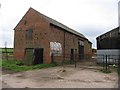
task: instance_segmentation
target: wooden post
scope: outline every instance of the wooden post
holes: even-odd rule
[[[51,55],[51,59],[52,63],[54,63],[53,56],[53,52]]]
[[[105,63],[104,62],[104,58],[105,56],[103,54],[103,71],[104,69]]]
[[[76,57],[75,59],[75,69],[76,67]]]
[[[75,67],[76,69],[77,60],[76,62],[77,57],[76,59],[77,53],[76,54],[77,50],[76,48],[75,51]]]
[[[6,60],[8,60],[7,49],[7,42],[5,42],[5,48]]]

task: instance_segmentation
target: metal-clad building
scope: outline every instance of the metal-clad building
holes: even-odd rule
[[[101,35],[98,37],[97,38],[97,48],[98,50],[103,49],[120,49],[119,40],[119,27],[116,28],[106,33]]]
[[[103,56],[108,55],[110,58],[112,63],[112,59],[118,60],[119,59],[120,51],[120,34],[119,27],[118,27],[114,29],[101,35],[96,38],[97,40],[97,61],[98,63],[102,62],[101,58],[102,60],[102,56],[104,58]]]

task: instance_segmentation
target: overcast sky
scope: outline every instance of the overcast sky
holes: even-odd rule
[[[56,20],[73,29],[83,34],[93,43],[92,47],[96,48],[96,37],[118,26],[118,1],[120,0],[0,0],[0,5],[1,3],[0,10],[0,47],[4,47],[4,43],[7,42],[7,46],[9,47],[13,47],[14,39],[14,28],[18,23],[26,12],[31,7],[35,9],[41,13]]]

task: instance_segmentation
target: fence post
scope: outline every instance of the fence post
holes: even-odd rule
[[[76,54],[75,56],[75,69],[76,67]]]
[[[52,63],[54,62],[53,57],[53,52],[51,55],[51,59]]]
[[[118,87],[120,90],[120,54],[118,57]]]
[[[77,61],[76,62],[77,56],[77,49],[75,49],[75,67],[76,69],[76,65]]]
[[[104,60],[104,54],[103,57],[103,71],[104,69],[104,65],[105,67]]]
[[[5,48],[6,60],[8,60],[8,56],[7,49],[7,42],[5,42]]]
[[[107,54],[106,56],[106,72],[107,70]]]

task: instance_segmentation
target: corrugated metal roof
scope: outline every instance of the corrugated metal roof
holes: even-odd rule
[[[29,8],[35,10],[38,14],[39,15],[41,16],[48,21],[54,25],[55,25],[67,31],[79,36],[88,40],[84,35],[68,27],[57,21],[53,19],[42,14],[36,10],[32,8]]]
[[[96,39],[100,37],[110,33],[113,32],[118,31],[119,34],[119,29],[120,27],[117,27],[105,33],[100,35],[101,36],[96,37]]]

